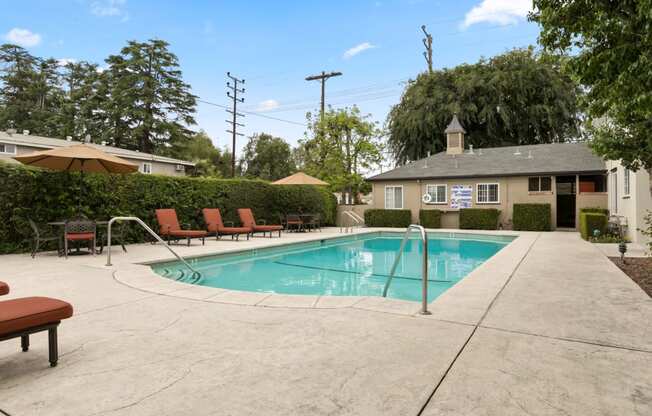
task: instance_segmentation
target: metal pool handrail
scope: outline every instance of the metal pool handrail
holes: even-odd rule
[[[134,221],[139,224],[160,243],[166,248],[180,261],[190,270],[192,271],[192,276],[201,276],[201,274],[197,271],[181,256],[174,251],[163,239],[138,217],[112,217],[108,223],[107,228],[107,261],[106,266],[111,266],[111,228],[113,223],[117,221]]]
[[[419,231],[421,240],[423,245],[422,274],[422,303],[421,314],[428,315],[431,313],[427,310],[428,272],[428,240],[426,231],[424,227],[416,224],[412,224],[408,226],[401,243],[399,251],[384,287],[383,293],[383,297],[386,297],[391,282],[403,253],[406,244],[411,232],[416,230]]]
[[[364,219],[361,217],[356,213],[352,211],[343,211],[343,215],[347,216],[348,217],[352,220],[354,224],[347,227],[340,227],[340,232],[342,232],[342,228],[344,228],[345,233],[347,229],[351,231],[352,231],[353,226],[360,226],[364,225]]]

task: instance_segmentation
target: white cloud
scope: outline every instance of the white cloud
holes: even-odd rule
[[[485,22],[503,26],[517,23],[521,20],[525,19],[528,13],[532,8],[532,0],[482,0],[479,4],[473,7],[465,16],[464,22],[461,25],[462,28],[467,28],[472,25]]]
[[[366,50],[375,48],[376,46],[368,42],[364,42],[362,43],[357,45],[349,49],[344,52],[343,57],[345,59],[349,59],[361,53]]]
[[[129,20],[129,15],[125,9],[126,4],[126,0],[98,0],[91,3],[91,13],[97,16],[104,17],[121,17],[122,22]]]
[[[77,62],[76,59],[72,58],[59,58],[61,59],[57,59],[57,64],[60,66],[65,66],[68,64]]]
[[[261,102],[260,102],[256,108],[256,111],[262,111],[260,112],[269,111],[279,107],[279,105],[280,105],[278,101],[273,99],[269,99]]]
[[[39,34],[31,32],[30,30],[21,28],[13,28],[4,36],[5,40],[11,43],[24,47],[30,47],[37,46],[41,41],[41,37]]]

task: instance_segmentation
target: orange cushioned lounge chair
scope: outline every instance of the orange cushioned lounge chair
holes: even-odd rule
[[[29,335],[47,330],[49,341],[49,361],[51,367],[56,367],[58,360],[58,350],[57,329],[61,320],[69,318],[73,315],[73,308],[69,303],[56,299],[44,297],[25,297],[0,302],[0,341],[7,340],[20,337],[22,350],[27,352],[29,348]],[[9,293],[9,287],[4,282],[0,282],[0,296]]]
[[[252,229],[248,227],[234,227],[234,226],[225,227],[221,215],[219,208],[204,208],[202,211],[205,223],[206,223],[208,233],[216,235],[216,239],[219,239],[223,235],[231,235],[232,240],[235,237],[237,241],[240,234],[245,234],[248,240],[251,233],[252,233]],[[226,222],[229,223],[233,225],[233,222]]]
[[[273,231],[278,231],[280,238],[283,227],[284,226],[278,225],[257,224],[257,223],[250,208],[241,208],[237,210],[241,222],[243,226],[252,229],[251,235],[257,232],[262,232],[264,237],[267,232],[271,233],[269,234],[271,239]]]
[[[160,227],[159,235],[166,237],[169,244],[171,239],[178,240],[183,238],[187,238],[187,245],[189,246],[192,238],[201,238],[203,244],[205,243],[205,239],[207,232],[203,230],[185,230],[180,227],[175,209],[156,209],[156,217]]]

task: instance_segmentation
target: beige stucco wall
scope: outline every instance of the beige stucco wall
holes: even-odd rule
[[[121,156],[120,157],[138,166],[140,171],[142,171],[142,165],[146,162],[152,164],[152,174],[157,174],[171,176],[185,176],[185,171],[176,171],[176,164],[166,163],[155,161],[149,161]],[[21,145],[16,145],[16,155],[20,155],[29,154],[38,151],[48,150],[47,149]],[[12,163],[20,163],[12,158],[15,155],[7,154],[0,154],[0,160]]]
[[[556,209],[555,176],[552,177],[552,190],[544,192],[528,192],[528,177],[506,177],[467,179],[424,180],[413,180],[378,182],[373,182],[373,208],[380,209],[385,209],[384,190],[386,186],[403,185],[403,208],[411,210],[413,222],[418,222],[419,209],[438,209],[444,212],[442,219],[442,228],[459,228],[459,211],[450,207],[450,191],[452,185],[471,185],[473,190],[472,203],[472,208],[495,208],[501,210],[500,223],[503,228],[509,229],[512,225],[513,204],[518,203],[547,203],[551,205],[551,224],[555,229],[556,219]],[[477,204],[476,185],[480,183],[499,183],[499,204]],[[422,195],[426,193],[426,187],[430,184],[447,184],[447,204],[427,204],[421,201]],[[607,194],[603,193],[577,194],[577,201],[576,218],[579,214],[579,208],[586,206],[607,208]]]
[[[626,195],[624,191],[624,167],[617,161],[607,161],[609,191],[608,206],[611,214],[627,217],[627,237],[633,242],[641,244],[647,244],[650,240],[648,237],[641,233],[640,229],[646,229],[647,225],[644,219],[648,210],[652,210],[652,196],[650,190],[650,175],[646,170],[641,169],[636,172],[630,171],[630,194]],[[615,184],[612,172],[615,170],[617,179]],[[611,193],[616,190],[617,201],[614,201],[614,195]]]

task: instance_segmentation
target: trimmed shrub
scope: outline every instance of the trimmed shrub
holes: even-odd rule
[[[0,226],[0,253],[7,253],[24,251],[32,234],[27,222],[28,218],[42,224],[47,222],[69,218],[79,212],[93,219],[107,219],[117,216],[137,216],[157,231],[154,209],[167,207],[176,209],[180,222],[198,229],[204,228],[201,208],[216,207],[221,209],[225,221],[235,221],[238,225],[237,208],[251,207],[257,219],[263,219],[270,223],[279,223],[279,215],[293,212],[320,213],[323,225],[335,225],[337,203],[335,197],[325,189],[308,185],[285,186],[275,186],[263,181],[238,179],[231,180],[134,174],[118,175],[84,174],[84,184],[80,188],[80,175],[76,173],[46,171],[13,164],[0,162]],[[137,226],[129,226],[126,241],[131,242],[143,242],[145,232]],[[81,208],[77,202],[81,196]]]
[[[609,216],[609,210],[604,208],[594,207],[585,207],[587,208],[582,208],[579,210],[580,214],[583,213],[600,213]]]
[[[459,217],[460,229],[471,229],[492,230],[496,230],[498,226],[498,221],[500,213],[500,210],[493,208],[484,209],[482,208],[464,208],[459,210]]]
[[[551,204],[513,204],[513,229],[519,231],[550,231],[551,227]]]
[[[432,210],[426,210],[422,209],[419,213],[420,226],[421,225],[426,228],[441,228],[441,219],[442,211],[434,209]]]
[[[580,229],[581,237],[586,240],[593,236],[595,230],[599,230],[600,234],[604,234],[607,226],[608,216],[602,213],[592,212],[580,212]]]
[[[365,225],[371,227],[387,227],[404,228],[409,226],[411,222],[411,210],[377,209],[369,209],[364,212]]]

